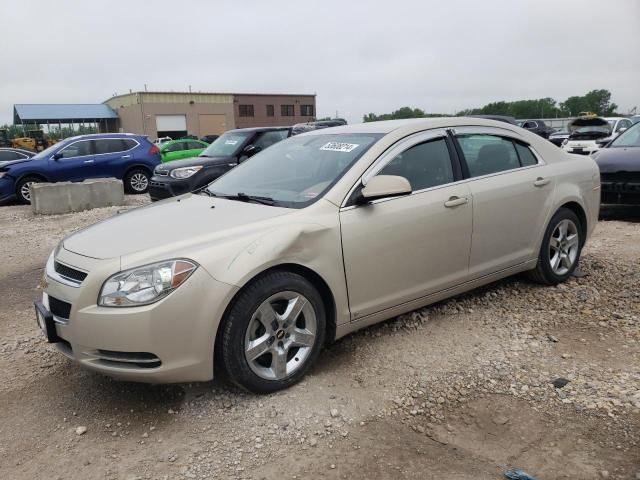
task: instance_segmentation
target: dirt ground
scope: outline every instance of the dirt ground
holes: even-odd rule
[[[46,258],[60,239],[75,230],[115,214],[121,207],[57,216],[34,216],[27,206],[0,207],[0,479],[178,479],[189,478],[270,479],[500,479],[508,468],[520,468],[539,479],[640,479],[640,211],[608,210],[583,254],[582,270],[588,275],[554,288],[537,286],[518,276],[352,334],[326,349],[310,375],[294,388],[268,396],[249,395],[221,382],[153,386],[119,382],[83,370],[53,351],[44,341],[34,319],[32,301],[41,295],[38,286]],[[128,200],[132,207],[148,200],[139,196]]]

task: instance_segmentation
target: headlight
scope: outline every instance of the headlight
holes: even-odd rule
[[[168,295],[182,284],[193,272],[197,268],[197,264],[187,260],[177,259],[152,264],[124,271],[114,275],[107,280],[102,287],[98,301],[98,305],[113,307],[138,306],[153,303]]]
[[[202,166],[193,166],[189,167],[184,167],[175,169],[170,172],[170,177],[177,179],[182,179],[189,178],[203,168]]]
[[[562,146],[564,146],[568,143],[568,139],[566,139],[562,142]]]

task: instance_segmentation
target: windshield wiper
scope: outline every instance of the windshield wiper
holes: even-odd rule
[[[254,202],[266,205],[274,205],[275,201],[273,198],[260,196],[249,195],[243,192],[239,192],[234,195],[219,195],[223,198],[247,202]]]
[[[217,195],[209,190],[207,189],[208,185],[207,185],[199,190],[194,191],[194,193],[198,194],[202,194],[203,193],[211,197],[217,197]]]

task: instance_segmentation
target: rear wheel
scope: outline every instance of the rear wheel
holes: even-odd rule
[[[552,218],[545,233],[539,255],[538,262],[535,269],[530,272],[531,278],[539,283],[554,285],[566,281],[577,267],[583,243],[581,224],[575,213],[568,209],[560,208]]]
[[[24,204],[31,204],[31,199],[30,186],[35,183],[39,183],[42,182],[42,179],[35,177],[25,177],[19,181],[16,185],[16,194],[18,202]]]
[[[317,290],[302,276],[288,272],[272,272],[251,283],[238,297],[221,326],[221,339],[218,352],[227,374],[233,382],[250,391],[257,393],[268,393],[288,387],[301,379],[315,361],[324,342],[326,318],[323,302]]]
[[[127,173],[124,179],[124,188],[127,193],[134,194],[142,194],[147,192],[149,187],[149,182],[150,178],[149,174],[146,170],[142,169],[134,169]]]

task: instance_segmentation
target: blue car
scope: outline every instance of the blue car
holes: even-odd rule
[[[92,134],[68,138],[27,159],[0,162],[0,203],[17,200],[21,203],[30,203],[30,184],[39,182],[82,181],[86,179],[112,177],[122,179],[126,193],[141,194],[147,192],[150,178],[155,167],[161,163],[159,148],[151,143],[145,136],[130,134]]]

